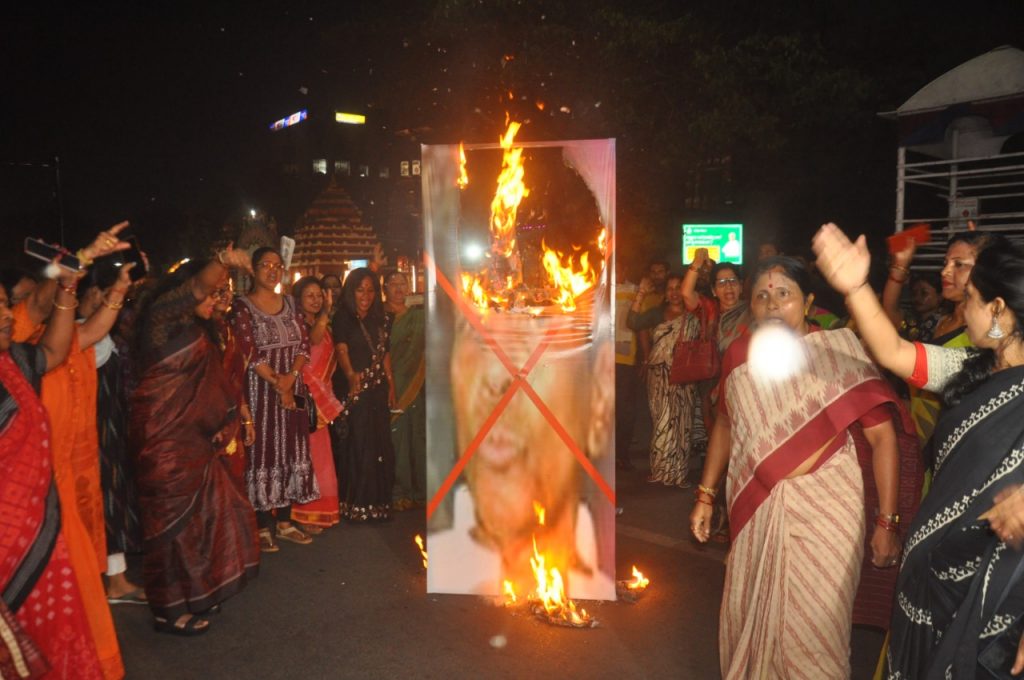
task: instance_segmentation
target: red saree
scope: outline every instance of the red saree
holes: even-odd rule
[[[721,672],[724,678],[800,677],[819,678],[849,678],[849,644],[853,599],[859,578],[865,527],[863,484],[849,427],[893,397],[852,332],[843,330],[808,334],[802,341],[810,368],[788,379],[770,383],[755,380],[746,365],[739,366],[726,378],[725,395],[731,425],[732,445],[726,489],[733,543],[727,566],[720,627]],[[787,477],[818,451],[822,452],[809,473]],[[729,352],[744,350],[746,343],[737,343]]]
[[[226,448],[237,448],[238,421],[234,394],[215,346],[196,325],[166,344],[181,347],[148,365],[132,398],[129,432],[131,449],[135,452],[138,490],[144,537],[143,577],[150,606],[155,615],[172,620],[187,612],[200,613],[238,593],[258,569],[259,557],[254,513],[244,489],[229,470]],[[225,444],[213,444],[213,438],[220,433]]]
[[[51,440],[46,412],[32,388],[8,353],[0,353],[0,381],[17,404],[17,410],[0,434],[0,510],[0,579],[5,605],[15,612],[13,619],[5,615],[0,626],[4,643],[0,648],[0,669],[14,668],[14,677],[37,677],[97,679],[104,677],[79,589],[62,532],[50,458]]]
[[[337,479],[328,426],[341,412],[342,405],[333,393],[331,379],[336,367],[333,338],[327,329],[320,343],[311,347],[311,359],[303,368],[303,381],[316,405],[318,416],[317,430],[309,435],[310,453],[314,472],[320,491],[320,497],[307,503],[292,505],[292,519],[301,523],[327,527],[340,523],[339,499]]]

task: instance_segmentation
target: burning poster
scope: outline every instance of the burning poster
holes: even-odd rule
[[[497,145],[423,146],[423,187],[428,277],[427,395],[429,592],[499,595],[511,589],[523,596],[545,587],[535,567],[539,559],[571,598],[614,600],[614,373],[611,258],[614,239],[614,140],[518,143],[518,124],[512,123]]]

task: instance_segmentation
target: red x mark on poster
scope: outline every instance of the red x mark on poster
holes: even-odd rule
[[[427,265],[434,273],[437,282],[509,373],[513,380],[429,503],[427,510],[427,519],[431,517],[486,437],[515,394],[520,390],[529,398],[573,454],[587,473],[610,502],[615,505],[615,493],[527,380],[529,375],[549,345],[557,330],[549,330],[521,368],[517,367],[489,332],[477,312],[470,306],[429,256],[425,255]]]

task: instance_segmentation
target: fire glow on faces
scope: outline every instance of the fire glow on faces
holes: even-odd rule
[[[255,268],[255,277],[257,282],[263,287],[273,289],[277,284],[281,283],[283,272],[283,266],[281,258],[276,252],[266,252],[260,259]]]
[[[405,273],[397,272],[388,276],[384,285],[384,291],[387,301],[392,304],[400,306],[403,305],[408,294],[409,285]]]

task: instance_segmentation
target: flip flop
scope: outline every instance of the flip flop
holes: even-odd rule
[[[107,600],[109,604],[138,604],[145,605],[149,603],[145,596],[143,588],[136,588],[117,597],[108,597]]]
[[[198,627],[200,623],[207,620],[193,614],[186,622],[179,626],[177,623],[166,620],[154,619],[154,630],[158,632],[179,636],[189,637],[201,635],[207,632],[210,628],[208,620],[206,626]]]

